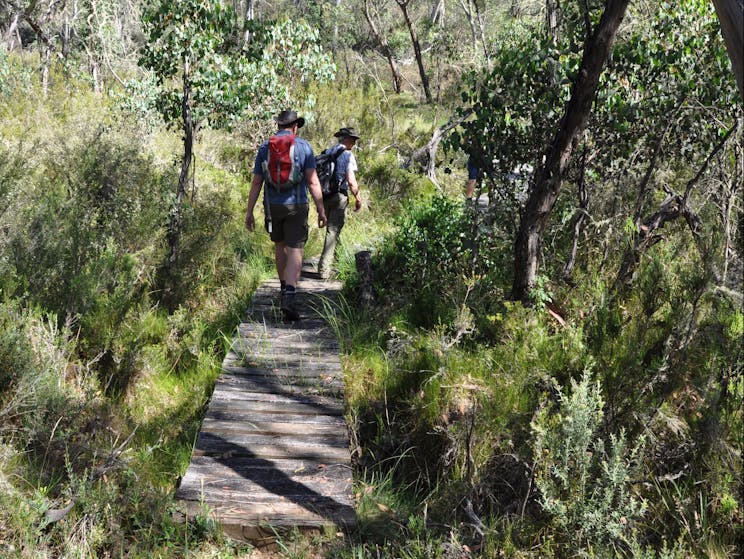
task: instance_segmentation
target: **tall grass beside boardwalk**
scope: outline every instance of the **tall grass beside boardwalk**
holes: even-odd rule
[[[420,107],[409,95],[387,96],[364,67],[338,85],[306,88],[304,136],[322,150],[338,126],[354,125],[363,137],[356,149],[364,209],[348,213],[334,268],[344,283],[340,307],[328,316],[341,343],[359,525],[348,533],[282,537],[272,553],[227,540],[206,517],[182,523],[173,502],[223,356],[258,284],[274,274],[272,245],[263,229],[246,233],[243,221],[253,156],[273,123],[244,123],[231,133],[204,132],[198,139],[193,183],[183,209],[183,234],[176,286],[164,305],[162,272],[168,249],[164,234],[174,194],[180,137],[122,116],[114,99],[52,89],[45,99],[23,75],[0,76],[0,502],[0,554],[4,557],[177,558],[411,559],[617,557],[672,559],[735,556],[742,533],[742,340],[744,315],[725,292],[701,290],[700,261],[691,239],[674,228],[638,266],[635,289],[617,298],[611,289],[613,272],[628,238],[612,227],[604,237],[586,235],[584,253],[605,256],[577,268],[572,286],[557,280],[558,269],[545,264],[529,306],[509,301],[513,224],[498,219],[474,228],[472,210],[462,202],[463,168],[440,174],[438,186],[404,163],[441,122],[441,107]],[[359,304],[354,255],[360,248],[373,251],[375,306]],[[320,253],[324,231],[315,228],[312,209],[308,258]],[[556,235],[545,249],[550,262],[568,249],[563,235]],[[446,153],[441,158],[462,161],[462,154]]]
[[[690,304],[690,290],[696,288],[694,253],[687,262],[661,254],[648,261],[639,274],[640,288],[616,306],[609,303],[608,279],[599,274],[571,288],[545,280],[531,307],[505,300],[509,277],[499,265],[467,272],[472,241],[463,233],[468,216],[455,201],[432,198],[408,204],[390,235],[377,247],[375,259],[377,306],[370,310],[347,304],[338,332],[347,338],[347,394],[361,481],[359,496],[373,505],[360,508],[360,531],[377,532],[385,522],[396,535],[379,543],[367,539],[356,547],[359,556],[402,557],[448,557],[453,548],[466,557],[734,557],[741,534],[742,503],[731,493],[741,489],[741,346],[742,312],[711,293],[697,300],[695,329],[686,340],[688,347],[673,363],[660,361],[663,341],[678,340],[674,322]],[[496,232],[481,244],[480,259],[493,263],[508,262],[508,248]],[[347,298],[354,300],[354,276],[345,289]],[[664,381],[653,376],[654,367],[661,367]]]
[[[143,141],[138,123],[122,117],[110,100],[83,93],[59,98],[54,90],[47,99],[16,95],[3,99],[0,154],[0,196],[4,203],[0,241],[0,416],[0,547],[4,557],[141,557],[213,556],[214,549],[237,550],[208,523],[178,523],[172,505],[173,490],[187,465],[203,411],[228,344],[259,282],[271,272],[269,243],[244,231],[243,222],[247,186],[241,174],[231,173],[200,156],[194,191],[185,205],[178,303],[173,313],[160,304],[160,271],[167,253],[164,235],[175,176],[171,163],[174,155],[150,150],[163,142]]]

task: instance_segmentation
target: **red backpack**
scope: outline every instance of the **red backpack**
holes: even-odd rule
[[[269,138],[268,145],[268,156],[266,160],[262,162],[262,166],[264,173],[264,180],[273,187],[279,190],[283,190],[292,188],[298,185],[302,179],[302,171],[295,161],[295,140],[296,136],[293,134],[283,134],[281,135],[274,135]]]

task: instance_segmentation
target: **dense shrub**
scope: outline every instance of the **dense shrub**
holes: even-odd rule
[[[435,197],[411,205],[409,210],[402,213],[396,231],[384,241],[376,259],[375,268],[386,271],[385,277],[379,277],[377,287],[380,292],[399,303],[405,300],[413,324],[420,326],[433,326],[440,322],[448,324],[456,320],[463,307],[473,309],[479,319],[487,315],[499,302],[498,293],[502,293],[509,274],[507,266],[507,249],[495,223],[485,221],[484,215],[461,203],[444,197]]]
[[[571,394],[565,395],[559,390],[558,410],[544,403],[533,421],[534,442],[533,453],[536,468],[535,479],[540,495],[540,503],[555,523],[558,530],[558,545],[572,552],[592,550],[601,556],[619,553],[635,540],[635,524],[643,515],[648,505],[634,494],[633,484],[640,470],[643,439],[639,439],[634,448],[628,449],[624,433],[609,435],[609,450],[600,433],[604,404],[599,383],[593,380],[587,371],[579,382],[571,381]]]

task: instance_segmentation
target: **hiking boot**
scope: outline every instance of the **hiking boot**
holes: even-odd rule
[[[290,321],[294,321],[299,320],[300,316],[299,312],[296,305],[296,292],[292,291],[285,291],[282,298],[281,309],[284,314],[285,318]]]

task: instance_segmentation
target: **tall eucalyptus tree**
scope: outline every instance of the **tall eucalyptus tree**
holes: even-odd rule
[[[582,59],[572,87],[571,95],[553,139],[544,155],[544,161],[538,170],[522,215],[515,245],[514,276],[511,296],[517,300],[526,300],[536,281],[540,246],[542,235],[560,192],[574,150],[578,144],[587,124],[602,70],[611,52],[618,30],[627,10],[629,0],[608,0],[596,29],[588,30]]]

